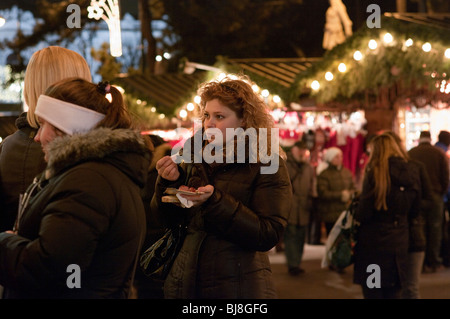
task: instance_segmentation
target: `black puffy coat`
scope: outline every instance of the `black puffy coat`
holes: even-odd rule
[[[43,171],[46,165],[40,143],[33,141],[37,131],[28,124],[26,117],[26,113],[22,113],[16,120],[15,124],[18,130],[4,139],[0,146],[0,231],[12,230],[17,215],[19,199],[19,195],[24,193],[26,189],[32,182],[34,177]]]
[[[64,136],[53,141],[49,150],[48,165],[39,184],[42,189],[35,194],[20,219],[18,235],[0,232],[0,284],[6,287],[6,297],[13,298],[126,298],[130,283],[132,268],[135,264],[136,256],[145,227],[145,216],[141,193],[150,159],[148,147],[138,132],[122,129],[114,130],[102,128],[94,130],[84,135]],[[81,268],[80,288],[69,288],[66,281],[71,273],[66,270],[70,264],[76,264]]]
[[[208,164],[204,163],[182,164],[180,170],[182,174],[177,182],[170,182],[159,177],[157,183],[152,205],[162,218],[168,218],[170,223],[186,215],[189,221],[185,242],[165,282],[164,290],[165,298],[202,298],[225,299],[248,298],[252,299],[267,298],[276,298],[277,294],[272,278],[271,268],[267,252],[278,243],[286,226],[292,198],[292,190],[286,166],[285,160],[280,157],[277,173],[271,174],[261,174],[261,163],[238,163]],[[214,193],[202,206],[184,209],[169,203],[161,203],[161,197],[166,187],[178,187],[183,184],[196,188],[210,184],[214,186]],[[192,167],[186,183],[186,169],[190,164]]]
[[[390,157],[389,162],[389,170],[391,182],[391,188],[387,195],[386,201],[388,210],[375,210],[374,185],[374,176],[372,170],[367,170],[355,217],[360,223],[358,235],[358,241],[355,248],[354,281],[356,284],[365,285],[368,276],[373,272],[368,270],[368,266],[372,264],[378,265],[381,273],[381,287],[401,286],[405,274],[409,244],[409,220],[419,215],[422,190],[420,168],[417,164],[405,161],[398,157]]]

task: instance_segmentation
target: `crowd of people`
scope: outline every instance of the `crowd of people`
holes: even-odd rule
[[[398,135],[391,131],[380,132],[366,142],[366,152],[368,159],[359,184],[343,163],[342,150],[338,147],[324,148],[320,166],[311,166],[311,145],[302,139],[283,150],[271,132],[274,123],[264,101],[253,91],[251,78],[241,75],[206,82],[199,86],[201,126],[184,144],[175,158],[171,146],[159,137],[142,135],[135,127],[120,92],[108,82],[93,83],[88,65],[82,56],[65,48],[50,46],[34,53],[25,72],[24,99],[29,109],[16,120],[17,131],[0,143],[0,281],[2,298],[200,298],[253,299],[277,297],[268,252],[282,243],[288,274],[299,277],[305,271],[301,266],[305,244],[310,242],[313,233],[320,236],[312,244],[320,244],[322,226],[325,238],[354,197],[359,198],[355,218],[359,225],[354,257],[353,282],[361,286],[364,298],[420,298],[419,281],[421,272],[436,272],[444,266],[450,266],[450,252],[444,214],[450,205],[449,164],[446,152],[450,144],[450,132],[441,131],[437,145],[432,145],[430,132],[422,132],[418,146],[407,151]],[[138,264],[141,254],[162,235],[165,229],[182,224],[186,233],[180,250],[166,278],[158,280],[147,277]],[[369,287],[367,266],[377,264],[383,272],[378,288]],[[194,193],[177,195],[178,201],[167,202],[163,200],[167,187]],[[71,271],[76,275],[68,278]]]

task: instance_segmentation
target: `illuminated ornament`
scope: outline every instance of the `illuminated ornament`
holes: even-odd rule
[[[383,41],[387,44],[391,43],[393,41],[393,37],[390,33],[386,33],[383,38]]]
[[[281,98],[277,95],[274,95],[272,99],[274,103],[280,103],[281,102]]]
[[[430,52],[431,50],[431,44],[428,42],[427,42],[423,44],[422,48],[424,52]]]
[[[353,24],[348,15],[346,7],[342,1],[343,0],[329,0],[330,5],[325,14],[326,21],[324,29],[324,33],[322,45],[325,50],[330,50],[337,45],[343,43],[346,39],[348,37],[352,35],[352,26]]]
[[[368,44],[368,46],[370,49],[375,50],[377,48],[377,44],[376,40],[372,39],[371,39]]]
[[[91,0],[90,6],[87,8],[88,12],[88,18],[93,19],[99,20],[101,17],[107,24],[109,29],[110,41],[110,46],[111,56],[118,57],[122,55],[121,29],[120,24],[120,18],[119,5],[118,0],[107,0],[107,5],[105,0]]]
[[[193,111],[195,107],[193,103],[188,103],[186,107],[188,111]]]
[[[410,38],[406,40],[405,45],[407,47],[409,47],[413,45],[413,40]]]
[[[328,71],[327,73],[326,71],[325,78],[327,81],[331,81],[334,77],[332,73]]]
[[[344,63],[340,63],[338,67],[338,70],[342,73],[346,71],[347,69],[346,65]]]
[[[358,61],[362,60],[362,56],[363,57],[361,52],[357,50],[358,51],[355,51],[353,56],[354,60]]]
[[[447,48],[445,51],[445,57],[450,59],[450,48]]]
[[[311,88],[314,90],[318,90],[320,87],[320,83],[316,80],[314,80],[311,84]]]
[[[269,92],[267,89],[265,89],[261,91],[261,95],[264,97],[268,97],[270,93]]]
[[[179,112],[180,117],[184,119],[187,117],[187,111],[183,109]]]

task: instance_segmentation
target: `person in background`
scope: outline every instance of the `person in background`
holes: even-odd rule
[[[314,183],[314,168],[309,164],[310,152],[305,142],[301,141],[297,141],[293,146],[287,156],[287,166],[292,186],[293,194],[292,204],[286,228],[284,235],[285,253],[289,274],[294,276],[304,272],[300,266],[301,264],[308,226],[310,221],[310,213],[311,209]]]
[[[52,84],[60,80],[71,77],[79,77],[91,82],[91,74],[87,63],[81,55],[71,50],[56,46],[49,46],[34,53],[27,66],[24,82],[24,98],[28,111],[21,114],[15,122],[17,131],[4,139],[0,146],[0,195],[0,231],[12,229],[17,215],[20,196],[32,182],[34,177],[44,170],[46,164],[40,144],[34,141],[39,125],[35,110],[39,96]]]
[[[401,299],[420,299],[420,278],[425,257],[426,243],[426,228],[425,224],[426,216],[429,212],[429,208],[432,203],[431,190],[431,186],[427,171],[423,163],[410,158],[400,137],[394,131],[385,131],[381,133],[392,136],[393,137],[403,154],[405,159],[408,159],[408,162],[419,167],[421,188],[421,199],[420,208],[414,216],[413,215],[409,216],[409,239],[408,258],[407,265],[403,282]]]
[[[328,235],[342,212],[347,208],[353,195],[356,190],[355,185],[351,171],[342,166],[343,158],[342,150],[337,147],[330,147],[325,152],[324,157],[324,161],[327,166],[319,174],[317,178],[317,191],[319,203],[319,209],[322,220],[324,222],[327,234]]]
[[[45,171],[34,179],[21,202],[19,216],[14,230],[0,233],[0,282],[5,288],[5,297],[11,299],[57,299],[62,298],[73,299],[128,298],[145,231],[145,213],[141,193],[144,186],[151,157],[151,142],[134,129],[120,91],[104,81],[98,85],[79,78],[69,78],[51,85],[38,100],[35,113],[38,117],[40,127],[34,139],[41,144],[47,164]]]
[[[184,142],[183,155],[189,159],[178,165],[168,155],[157,162],[158,176],[152,207],[168,226],[175,225],[181,220],[186,220],[187,232],[182,248],[178,254],[164,283],[164,298],[255,299],[276,298],[277,294],[273,279],[268,253],[279,241],[285,229],[292,199],[292,189],[284,157],[275,133],[273,120],[264,102],[252,88],[252,82],[248,77],[229,75],[222,79],[204,83],[200,87],[198,94],[201,98],[202,128],[196,131],[193,137]],[[195,195],[181,195],[187,205],[162,203],[162,197],[167,187],[203,192]],[[261,152],[265,148],[271,156],[271,165],[274,170],[266,171],[269,166],[261,161]],[[230,135],[230,128],[237,133]],[[250,132],[254,132],[257,136],[252,137]]]
[[[367,164],[355,218],[359,223],[358,237],[354,252],[354,266],[353,283],[361,285],[364,298],[369,299],[397,299],[401,298],[408,267],[409,234],[410,218],[419,215],[422,189],[419,165],[410,162],[396,140],[389,134],[380,134],[372,139],[370,145],[370,157]],[[377,269],[372,268],[375,264]]]
[[[435,272],[442,268],[442,264],[441,251],[443,222],[444,218],[443,199],[449,186],[449,160],[443,151],[437,147],[431,145],[431,136],[429,131],[422,131],[420,135],[418,146],[412,148],[408,152],[411,158],[421,162],[424,164],[428,174],[432,188],[432,203],[426,216],[426,231],[427,245],[423,270],[425,272]]]
[[[450,225],[449,221],[450,205],[450,183],[447,192],[444,196],[444,215],[443,226],[442,241],[441,254],[442,262],[445,267],[450,267]],[[449,155],[447,154],[450,143],[450,132],[443,130],[441,130],[438,136],[438,140],[435,145],[437,147],[443,150],[445,154],[449,157]]]

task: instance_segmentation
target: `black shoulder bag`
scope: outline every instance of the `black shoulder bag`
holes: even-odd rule
[[[147,249],[141,256],[140,261],[140,265],[142,270],[146,276],[156,279],[164,280],[167,276],[183,244],[186,234],[187,226],[183,224],[180,224],[166,229],[164,235]],[[192,168],[192,164],[187,165],[186,180],[186,185]]]

